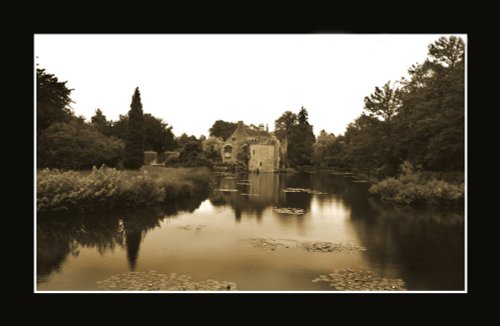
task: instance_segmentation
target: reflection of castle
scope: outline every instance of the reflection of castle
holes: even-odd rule
[[[248,174],[241,176],[241,179],[225,179],[223,178],[219,180],[220,189],[237,189],[239,192],[229,192],[217,191],[210,196],[211,203],[215,206],[229,205],[234,209],[236,216],[243,212],[255,213],[259,217],[265,209],[269,207],[280,206],[287,206],[286,201],[287,194],[283,190],[285,186],[285,175],[275,174]]]
[[[254,172],[273,172],[278,169],[283,167],[286,160],[287,141],[281,142],[273,135],[261,128],[257,129],[249,127],[243,124],[243,121],[238,121],[237,129],[226,139],[222,151],[223,163],[234,163],[239,160],[244,161],[248,158],[248,170]]]

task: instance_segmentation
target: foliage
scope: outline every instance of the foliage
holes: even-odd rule
[[[374,93],[369,96],[364,98],[365,109],[371,117],[374,117],[390,123],[392,119],[397,113],[400,106],[400,100],[397,89],[391,88],[390,83],[391,82],[387,82],[382,88],[376,87]]]
[[[429,45],[428,56],[424,63],[413,65],[408,71],[410,75],[409,79],[402,78],[397,84],[388,82],[381,87],[376,87],[374,92],[365,98],[364,112],[346,128],[343,142],[338,144],[335,154],[328,154],[330,160],[343,165],[349,164],[352,170],[364,173],[371,177],[382,178],[390,176],[397,176],[399,165],[406,160],[410,161],[428,171],[445,173],[450,172],[464,172],[464,133],[465,129],[464,94],[464,42],[458,37],[444,37]],[[316,155],[323,153],[325,148],[316,144]]]
[[[177,150],[180,151],[185,147],[187,143],[192,142],[196,142],[199,140],[193,135],[189,136],[185,133],[184,133],[180,135],[182,136],[177,137],[176,140]]]
[[[222,157],[221,156],[221,152],[224,142],[222,138],[218,137],[210,136],[202,142],[203,150],[203,152],[207,158],[215,162],[221,161]]]
[[[398,178],[390,177],[371,186],[369,192],[383,200],[394,202],[399,204],[412,205],[420,205],[424,204],[437,205],[441,205],[460,204],[464,198],[464,184],[454,184],[441,180],[423,178],[420,173],[415,171],[412,165],[408,162],[404,162],[401,167],[402,175]]]
[[[110,136],[112,135],[111,128],[111,122],[107,120],[106,116],[102,112],[99,108],[95,110],[95,114],[91,118],[91,124],[100,132],[105,135]]]
[[[139,88],[137,87],[132,97],[131,108],[128,114],[128,124],[123,163],[124,167],[131,169],[137,169],[143,165],[144,159],[144,121]]]
[[[171,169],[160,167],[139,171],[121,171],[111,168],[102,167],[98,169],[94,167],[90,174],[84,174],[73,171],[65,171],[44,169],[38,171],[37,180],[37,209],[38,213],[49,212],[66,211],[77,212],[111,210],[132,207],[143,207],[158,204],[165,201],[180,198],[185,198],[208,192],[212,178],[209,170],[205,168],[185,169]]]
[[[172,132],[172,126],[170,126],[161,119],[155,117],[150,114],[144,114],[144,146],[145,150],[151,150],[160,153],[168,150],[172,150],[176,148],[176,145],[173,133]]]
[[[112,136],[116,137],[123,140],[124,141],[126,141],[127,136],[128,124],[128,115],[119,115],[119,119],[116,121],[111,121],[111,129],[110,131]]]
[[[39,136],[37,147],[37,166],[64,169],[87,169],[104,164],[108,166],[116,166],[123,155],[124,144],[121,140],[111,137],[104,136],[93,127],[77,120],[69,123],[56,123],[52,125]]]
[[[222,121],[224,120],[216,120],[212,126],[209,130],[209,136],[218,137],[223,138],[221,139],[226,140],[236,129],[238,125],[237,123]]]
[[[166,161],[165,165],[171,167],[202,167],[200,166],[212,167],[213,162],[207,158],[203,152],[202,145],[199,141],[187,141],[181,149],[178,156],[174,155],[169,156]]]
[[[429,46],[429,53],[428,58],[423,64],[412,66],[409,71],[412,79],[403,81],[401,114],[397,116],[398,132],[400,136],[399,149],[405,158],[423,166],[426,170],[441,171],[464,171],[464,131],[465,127],[464,100],[464,45],[462,40],[456,37],[440,38],[440,39]]]
[[[275,121],[275,132],[274,130],[275,135],[279,140],[283,140],[289,137],[289,134],[292,126],[297,124],[298,123],[298,119],[296,114],[291,112],[292,111],[287,111],[283,113],[281,117],[276,120]]]
[[[336,141],[335,135],[331,133],[329,135],[325,130],[321,130],[319,135],[316,140],[315,144],[313,146],[314,156],[314,160],[317,166],[325,167],[329,165],[327,161],[331,153],[333,147]]]
[[[313,157],[313,145],[315,142],[315,137],[313,131],[313,126],[308,124],[308,116],[307,111],[303,106],[299,113],[298,123],[289,127],[288,134],[288,160],[290,165],[294,167],[301,165],[311,165]]]
[[[72,103],[70,96],[72,89],[67,88],[66,83],[68,82],[60,82],[57,77],[48,73],[43,69],[36,68],[37,85],[36,92],[37,114],[37,131],[39,132],[44,130],[54,123],[63,122],[68,122],[73,116],[73,114],[69,108],[70,103]]]
[[[304,125],[308,125],[308,114],[306,109],[302,106],[297,116],[298,124]]]
[[[307,110],[302,106],[298,115],[295,114],[290,111],[284,112],[281,117],[275,121],[275,134],[278,139],[283,140],[287,139],[287,163],[294,167],[301,165],[312,165],[314,152],[313,145],[315,142],[315,137],[313,131],[313,126],[309,124]]]
[[[118,206],[125,207],[136,207],[159,203],[164,199],[164,190],[154,184],[153,180],[144,175],[126,177],[125,173],[111,168],[103,167],[99,169],[94,168],[90,174],[83,176],[73,171],[63,171],[46,169],[39,171],[37,178],[37,211],[41,212],[52,211],[86,211],[112,209]]]

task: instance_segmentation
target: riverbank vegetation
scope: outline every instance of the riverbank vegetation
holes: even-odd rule
[[[369,189],[370,193],[383,200],[398,204],[413,205],[424,205],[428,204],[435,205],[459,205],[463,203],[464,195],[464,187],[463,178],[461,184],[454,176],[453,181],[447,181],[437,178],[435,174],[427,172],[426,173],[415,171],[409,162],[405,162],[402,166],[402,174],[398,177],[390,177],[374,184]]]
[[[124,171],[106,167],[96,168],[89,172],[65,171],[54,169],[43,169],[38,171],[37,180],[37,209],[38,213],[63,211],[70,212],[81,212],[115,210],[164,204],[171,200],[187,198],[209,193],[212,178],[210,171],[205,168],[188,168],[172,169],[159,166],[135,171],[130,170]]]

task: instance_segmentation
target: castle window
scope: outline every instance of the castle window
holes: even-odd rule
[[[253,151],[253,155],[255,155],[255,148]]]
[[[262,162],[260,162],[260,166],[262,166]]]
[[[232,141],[236,141],[236,137],[232,137]]]
[[[225,145],[224,148],[224,153],[229,154],[232,152],[232,148],[231,145]]]

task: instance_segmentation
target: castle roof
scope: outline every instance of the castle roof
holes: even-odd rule
[[[250,137],[253,138],[259,138],[257,139],[266,138],[271,138],[272,134],[263,130],[257,130],[246,125],[239,121],[238,126],[234,132],[227,138],[230,139],[234,137],[235,137],[241,140],[241,139],[245,139]]]

